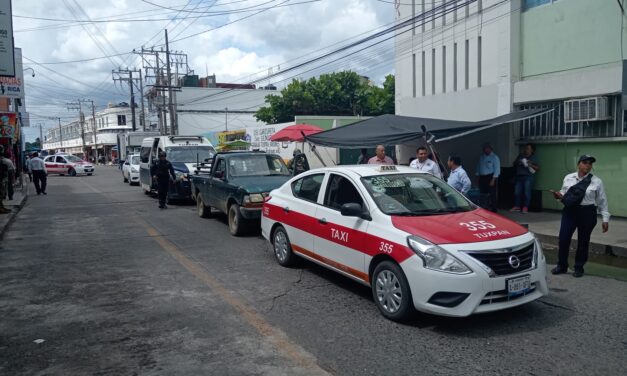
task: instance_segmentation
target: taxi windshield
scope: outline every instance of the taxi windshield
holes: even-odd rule
[[[361,178],[362,182],[377,205],[382,212],[389,215],[414,216],[464,212],[474,210],[475,206],[461,194],[445,182],[429,174],[401,174],[370,176]]]
[[[66,155],[65,158],[68,162],[80,162],[83,160],[75,156],[71,155]]]

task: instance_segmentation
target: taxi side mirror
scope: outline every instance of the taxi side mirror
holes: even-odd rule
[[[372,219],[369,213],[365,212],[361,204],[357,203],[347,203],[342,205],[340,211],[342,216],[357,217],[367,220],[371,220]]]

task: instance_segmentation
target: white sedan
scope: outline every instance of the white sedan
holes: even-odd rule
[[[127,155],[122,167],[123,179],[124,182],[128,182],[130,184],[139,184],[140,155],[138,154]]]
[[[527,229],[512,221],[476,206],[440,179],[408,167],[360,165],[331,167],[308,171],[291,179],[280,188],[271,192],[262,209],[262,235],[271,242],[277,262],[284,266],[291,264],[297,256],[313,261],[370,287],[376,304],[383,315],[392,320],[406,320],[415,310],[447,316],[466,316],[476,313],[500,310],[527,303],[548,294],[546,278],[546,262],[539,242]]]
[[[80,158],[73,155],[65,154],[60,155],[53,155],[47,156],[44,160],[46,169],[49,174],[54,174],[75,176],[79,174],[93,175],[94,171],[94,166],[89,162],[85,161]]]

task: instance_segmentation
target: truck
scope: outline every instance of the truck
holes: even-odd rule
[[[151,167],[158,158],[159,152],[165,152],[168,160],[172,163],[176,178],[170,185],[167,197],[167,202],[188,200],[192,198],[189,179],[194,171],[209,171],[211,161],[215,152],[213,146],[208,139],[202,136],[157,136],[145,138],[142,142],[140,152],[140,185],[145,194],[150,194],[157,190],[157,185],[151,173]]]
[[[146,132],[126,132],[117,134],[117,144],[119,155],[119,160],[122,161],[126,159],[127,155],[132,154],[139,154],[143,140],[149,137],[157,137],[161,134],[158,132],[154,132],[148,131]]]
[[[229,232],[235,236],[240,236],[252,229],[254,224],[259,227],[263,203],[270,192],[283,184],[293,176],[279,155],[256,151],[246,152],[218,152],[213,158],[209,173],[203,173],[198,169],[190,176],[192,196],[197,205],[197,212],[200,217],[207,218],[213,215],[212,209],[227,214]]]

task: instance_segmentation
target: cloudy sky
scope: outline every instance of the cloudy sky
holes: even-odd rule
[[[22,49],[24,67],[32,67],[37,74],[33,79],[29,72],[25,74],[27,110],[31,113],[31,125],[55,126],[56,122],[41,116],[61,117],[63,121],[71,121],[77,114],[67,110],[67,102],[92,98],[101,109],[109,102],[130,101],[127,86],[113,83],[111,71],[120,67],[141,68],[141,57],[131,52],[143,46],[161,48],[164,42],[163,29],[168,28],[171,49],[187,54],[189,67],[202,76],[215,73],[219,82],[234,82],[245,83],[262,79],[270,72],[280,72],[389,26],[394,20],[395,12],[392,0],[108,0],[13,0],[13,21],[15,44]],[[327,72],[351,69],[378,82],[387,74],[393,72],[393,44],[387,42],[371,48],[350,50],[271,79],[258,81],[262,85],[270,83],[282,87],[294,77],[305,78]],[[34,138],[32,131],[26,137]]]

